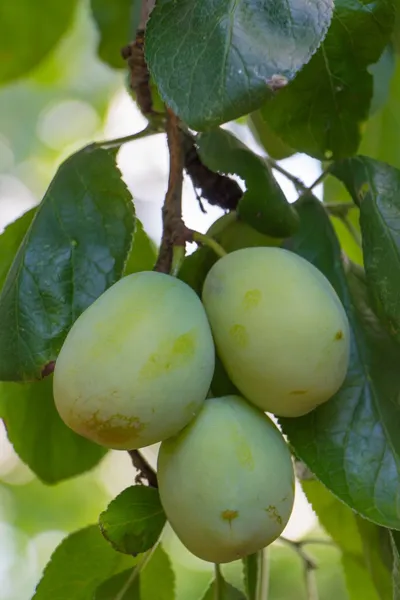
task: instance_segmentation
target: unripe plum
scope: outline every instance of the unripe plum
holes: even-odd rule
[[[342,384],[348,368],[350,338],[349,325],[345,311],[335,291],[324,275],[310,263],[301,257],[284,249],[263,247],[238,250],[220,259],[210,270],[204,284],[202,297],[211,326],[219,355],[232,381],[246,398],[260,408],[280,416],[293,417],[304,415],[333,396]]]
[[[181,432],[161,444],[158,460],[158,478],[161,501],[171,526],[180,540],[193,554],[206,561],[221,563],[230,562],[255,552],[270,544],[281,534],[289,519],[294,503],[294,472],[289,450],[281,433],[264,413],[241,398],[233,396],[207,399],[197,417]]]
[[[54,397],[56,406],[64,422],[76,432],[104,446],[117,449],[135,449],[155,443],[175,434],[187,424],[199,410],[208,392],[214,369],[214,347],[211,332],[204,309],[197,295],[184,283],[171,276],[155,272],[142,272],[127,276],[112,286],[77,319],[66,338],[56,363],[54,378]]]

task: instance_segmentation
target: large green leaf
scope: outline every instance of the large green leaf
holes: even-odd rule
[[[400,388],[399,351],[381,329],[370,311],[362,280],[358,280],[350,286],[343,267],[339,245],[331,224],[321,203],[310,196],[297,204],[302,226],[299,231],[287,244],[289,248],[307,259],[323,272],[336,290],[348,314],[352,334],[350,364],[345,382],[332,399],[307,415],[294,419],[280,419],[284,431],[288,436],[296,454],[334,494],[363,516],[383,526],[400,529],[400,507],[399,500],[400,474],[400,408],[397,400]]]
[[[9,1],[5,0],[0,3],[0,83],[8,82],[22,76],[33,68],[45,58],[57,44],[62,36],[66,33],[72,21],[78,1],[74,0],[63,2],[55,2],[51,0],[41,0],[40,5],[30,0],[15,0]]]
[[[134,555],[147,551],[156,543],[166,522],[166,518],[160,501],[158,489],[137,485],[127,488],[112,501],[106,510],[100,516],[99,522],[103,535],[118,551]]]
[[[45,569],[32,600],[91,600],[98,586],[104,581],[113,575],[134,565],[133,558],[117,552],[105,541],[97,526],[89,526],[70,535],[57,547]]]
[[[9,440],[22,461],[26,463],[39,478],[46,483],[53,484],[84,472],[95,466],[105,454],[106,450],[76,434],[66,426],[59,416],[54,404],[52,389],[52,375],[40,382],[30,383],[0,383],[0,417],[4,419]]]
[[[125,571],[112,577],[99,586],[94,596],[93,600],[175,600],[175,577],[169,557],[160,543],[142,568],[140,567],[143,554],[138,561],[138,569],[136,572],[131,569]]]
[[[284,143],[272,129],[266,120],[264,119],[260,110],[258,110],[249,115],[248,118],[247,123],[253,135],[258,143],[264,148],[268,155],[270,157],[277,160],[281,160],[294,154],[295,151]]]
[[[114,152],[88,146],[66,160],[58,170],[26,234],[9,272],[0,296],[0,380],[30,380],[41,377],[48,364],[55,360],[66,335],[76,318],[100,295],[121,276],[132,241],[134,218],[131,197],[116,166]]]
[[[331,25],[325,39],[317,53],[291,83],[266,102],[261,110],[264,118],[280,138],[291,147],[321,159],[344,157],[356,153],[361,137],[361,124],[368,119],[374,88],[372,75],[368,70],[369,66],[376,63],[390,39],[394,23],[394,8],[391,0],[337,0]]]
[[[141,271],[152,270],[155,264],[157,257],[157,250],[155,245],[144,230],[141,222],[136,218],[136,227],[133,244],[126,263],[124,271],[124,275],[135,273]]]
[[[131,25],[138,20],[136,17],[140,12],[141,3],[136,0],[114,0],[111,2],[108,0],[91,0],[90,5],[93,17],[99,30],[100,37],[98,47],[98,53],[100,58],[111,67],[116,68],[124,68],[126,65],[121,55],[121,49],[131,41],[131,37],[136,28]]]
[[[380,316],[384,319],[392,335],[400,341],[400,190],[400,171],[384,163],[365,157],[360,156],[348,159],[332,165],[331,172],[344,183],[355,201],[360,205],[360,220],[362,235],[364,262],[367,278],[367,282],[375,308]]]
[[[32,209],[8,226],[0,236],[0,290],[1,290],[15,255],[23,239],[35,213],[36,209]]]
[[[253,111],[271,94],[271,88],[279,81],[288,82],[310,58],[324,38],[332,16],[332,4],[331,0],[293,1],[276,0],[272,5],[268,0],[244,0],[234,3],[228,3],[224,0],[196,2],[189,0],[177,2],[158,1],[147,25],[146,56],[152,74],[163,99],[188,125],[197,130],[205,130]]]
[[[239,175],[246,182],[246,190],[239,201],[237,209],[238,216],[260,233],[280,237],[290,236],[296,229],[298,225],[298,218],[296,212],[288,201],[273,175],[271,170],[265,161],[253,152],[228,131],[217,129],[217,130],[199,135],[197,139],[199,156],[204,164],[213,171]]]
[[[393,553],[393,574],[392,578],[393,584],[393,600],[400,600],[400,536],[399,532],[391,532],[391,537]]]
[[[217,581],[213,581],[203,597],[202,600],[246,600],[246,596],[239,590],[226,581],[220,575],[220,579],[217,584]]]
[[[319,482],[315,480],[302,481],[302,486],[310,503],[318,517],[320,523],[341,550],[342,554],[342,563],[346,578],[348,592],[351,600],[391,600],[391,584],[390,571],[382,557],[379,539],[381,532],[386,533],[388,531],[361,518],[336,498]]]

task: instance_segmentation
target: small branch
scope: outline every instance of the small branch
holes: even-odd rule
[[[143,482],[146,481],[150,487],[158,488],[158,482],[156,474],[138,450],[127,451],[131,458],[133,465],[138,472],[135,478],[135,485],[143,485]]]
[[[173,261],[173,250],[174,246],[184,246],[188,238],[188,230],[184,224],[182,218],[182,190],[183,178],[184,156],[182,142],[182,132],[179,126],[179,121],[177,116],[169,109],[167,111],[167,136],[170,160],[168,187],[162,211],[163,223],[163,234],[158,258],[154,270],[165,273],[170,273]]]
[[[281,167],[279,163],[273,159],[269,157],[265,158],[265,160],[270,167],[283,175],[289,180],[290,180],[299,192],[307,192],[309,189],[301,180],[282,167]]]
[[[308,569],[316,569],[317,565],[313,559],[309,557],[307,553],[302,550],[303,542],[301,541],[299,542],[288,539],[281,536],[278,540],[289,546],[297,553],[304,563]]]
[[[308,187],[308,191],[311,191],[321,183],[323,182],[323,181],[329,173],[329,169],[325,169],[313,183],[312,185]]]
[[[213,250],[220,258],[224,257],[227,253],[221,245],[213,238],[209,236],[196,231],[191,230],[191,240],[195,242],[204,246],[207,246]]]
[[[306,543],[318,543],[323,540],[294,541],[280,536],[279,540],[287,544],[296,552],[303,562],[304,575],[307,595],[308,600],[318,600],[318,592],[315,575],[315,571],[317,568],[317,563],[303,551],[302,547]]]
[[[109,140],[98,141],[91,144],[96,147],[106,148],[110,148],[117,147],[123,144],[141,139],[161,132],[164,130],[161,128],[156,128],[149,124],[146,128],[139,132],[122,137]]]

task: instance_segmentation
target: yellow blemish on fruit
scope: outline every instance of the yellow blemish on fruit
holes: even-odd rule
[[[243,305],[245,309],[249,309],[254,308],[260,303],[262,296],[260,290],[256,289],[254,289],[246,292],[243,299]]]
[[[335,340],[339,340],[343,339],[344,335],[342,331],[340,330],[336,332],[334,340],[335,338]]]
[[[231,522],[237,518],[239,514],[237,510],[233,510],[225,509],[221,514],[222,519],[228,521],[230,525],[231,523]]]
[[[237,429],[233,429],[232,436],[234,442],[234,446],[236,457],[240,465],[250,470],[254,470],[254,459],[253,454],[249,445],[246,437],[242,435]]]
[[[150,379],[158,377],[177,368],[181,367],[191,360],[195,354],[196,348],[196,330],[192,330],[170,341],[163,341],[159,346],[156,352],[152,353],[139,372],[139,377]]]
[[[276,522],[277,524],[282,525],[282,518],[274,505],[269,505],[265,510],[270,518]]]
[[[234,324],[231,328],[230,327],[229,334],[235,343],[242,348],[246,347],[248,343],[248,335],[246,329],[243,325],[238,324]]]
[[[94,412],[91,417],[91,418],[86,421],[84,425],[85,430],[89,432],[94,432],[98,438],[100,440],[107,445],[122,444],[138,435],[145,428],[145,424],[141,422],[139,418],[135,417],[128,417],[118,413],[106,419],[99,418],[99,411]]]

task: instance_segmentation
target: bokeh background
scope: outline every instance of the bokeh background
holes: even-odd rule
[[[110,69],[96,58],[98,35],[85,3],[81,3],[72,26],[52,54],[27,77],[0,90],[0,231],[41,200],[58,166],[68,155],[91,141],[123,136],[140,130],[146,123],[126,91],[124,73]],[[128,453],[110,452],[95,470],[72,480],[50,487],[41,483],[16,455],[0,422],[0,600],[28,600],[52,551],[65,535],[78,528],[96,522],[99,514],[113,497],[133,482],[134,473]],[[117,159],[124,178],[133,195],[137,214],[151,238],[158,244],[161,233],[161,207],[167,184],[168,159],[165,136],[158,135],[123,146]],[[271,600],[302,600],[306,597],[301,558],[290,545],[277,542],[271,550]],[[184,550],[171,532],[167,532],[165,543],[173,558],[177,579],[177,600],[200,600],[211,578],[212,566],[196,559]],[[320,600],[347,600],[338,550],[331,544],[306,546],[309,553],[318,563],[317,578]],[[303,493],[298,487],[294,513],[284,535],[294,541],[309,536],[322,539],[325,535]],[[201,212],[190,181],[185,181],[183,211],[188,226],[203,232],[223,213],[220,209],[207,206],[207,214]],[[316,179],[321,170],[319,162],[301,154],[282,161],[283,165],[309,185]],[[258,152],[262,152],[246,127],[236,122],[227,126]],[[241,586],[240,564],[232,564],[225,569],[227,578]],[[297,195],[292,184],[278,174],[278,179],[289,199],[293,202]],[[149,455],[154,461],[155,449],[149,449]]]

